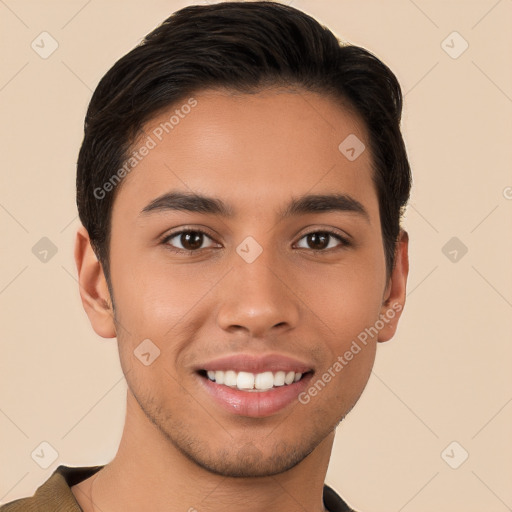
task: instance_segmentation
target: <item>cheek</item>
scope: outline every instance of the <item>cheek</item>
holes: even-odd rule
[[[346,282],[347,287],[343,292],[333,290],[325,291],[322,297],[318,297],[322,304],[320,316],[324,325],[328,330],[324,329],[325,357],[323,361],[321,373],[326,372],[330,369],[331,377],[334,371],[337,381],[344,381],[343,388],[344,392],[350,390],[349,395],[357,395],[359,390],[365,385],[371,371],[375,357],[377,338],[375,331],[370,330],[378,318],[380,310],[380,302],[375,298],[376,294],[358,287],[349,287]]]
[[[112,273],[112,282],[116,307],[116,322],[121,362],[124,369],[138,369],[140,365],[134,356],[134,352],[143,341],[149,339],[157,346],[160,351],[158,362],[174,374],[177,363],[196,333],[207,320],[208,311],[205,306],[208,302],[208,293],[215,285],[218,280],[218,272],[211,276],[194,269],[193,265],[173,265],[163,258],[158,261],[146,261],[142,258],[131,257],[117,260]]]
[[[299,288],[300,296],[305,296],[305,302],[315,314],[318,320],[322,324],[329,338],[337,338],[341,344],[358,336],[361,331],[374,324],[379,317],[385,283],[385,268],[382,260],[369,256],[369,261],[365,261],[364,256],[358,255],[347,259],[345,263],[329,268],[325,266],[312,266],[309,271],[295,278],[295,286]]]
[[[323,355],[321,369],[315,377],[315,381],[322,378],[333,383],[330,393],[324,394],[325,397],[330,394],[332,399],[344,404],[346,409],[353,404],[364,388],[371,372],[376,353],[377,333],[375,326],[379,319],[382,303],[382,296],[385,284],[385,268],[383,258],[374,257],[376,252],[369,251],[367,257],[361,254],[356,258],[347,259],[347,263],[328,270],[320,269],[317,274],[310,272],[306,281],[302,281],[302,287],[310,283],[307,289],[307,304],[315,314],[310,316],[319,330],[318,337],[323,339],[325,351]]]
[[[127,259],[117,265],[116,274],[111,276],[116,302],[116,322],[120,362],[130,389],[145,407],[154,412],[162,408],[164,398],[175,402],[180,398],[177,372],[177,362],[194,333],[189,328],[184,331],[183,326],[189,326],[188,317],[194,309],[194,305],[205,292],[190,285],[190,282],[160,265],[135,265]],[[156,394],[155,390],[167,390]]]
[[[164,258],[161,254],[159,258],[149,258],[142,254],[138,257],[118,258],[113,267],[112,280],[119,321],[124,321],[135,329],[149,330],[140,334],[147,336],[151,334],[160,338],[167,331],[173,328],[201,298],[211,285],[206,280],[198,279],[199,272],[192,272],[193,265],[173,265]]]
[[[325,411],[326,416],[344,414],[351,410],[361,395],[369,379],[376,355],[377,339],[377,331],[372,330],[379,318],[381,291],[368,276],[360,276],[355,273],[349,277],[347,273],[343,279],[331,280],[322,287],[309,295],[309,304],[313,304],[320,320],[315,323],[321,332],[316,334],[322,341],[322,361],[307,390],[300,400],[304,404],[309,403]]]

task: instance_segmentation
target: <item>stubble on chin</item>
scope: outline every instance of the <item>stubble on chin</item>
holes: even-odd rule
[[[154,397],[141,398],[133,394],[144,414],[174,448],[195,465],[209,472],[223,477],[240,478],[257,478],[274,476],[288,471],[304,460],[331,433],[342,420],[345,415],[332,419],[332,424],[327,423],[328,411],[315,411],[316,417],[307,425],[287,425],[285,420],[268,434],[247,441],[247,437],[251,438],[250,432],[246,433],[243,439],[236,439],[236,434],[204,412],[203,419],[186,423],[156,404]],[[195,428],[201,428],[201,433],[195,433]],[[298,403],[295,407],[304,407]],[[293,428],[294,432],[289,431]]]

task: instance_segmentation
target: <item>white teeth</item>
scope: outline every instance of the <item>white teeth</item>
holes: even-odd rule
[[[274,386],[283,386],[285,383],[285,372],[283,371],[279,371],[274,374]]]
[[[265,390],[273,388],[274,383],[274,377],[271,371],[262,373],[256,375],[255,380],[255,389],[261,390]]]
[[[225,372],[224,377],[224,385],[233,387],[236,386],[237,382],[237,374],[235,371],[229,370]]]
[[[207,375],[209,380],[231,387],[235,387],[241,390],[252,390],[263,391],[271,389],[273,387],[278,387],[291,384],[298,381],[302,378],[303,374],[292,371],[288,372],[280,371],[274,373],[270,371],[255,374],[248,372],[236,372],[232,370],[222,371],[216,371],[208,370]]]
[[[255,378],[254,374],[246,372],[239,372],[237,378],[236,385],[238,389],[252,389],[254,388]]]
[[[285,380],[285,384],[288,385],[289,385],[294,382],[295,372],[291,371],[287,373],[286,372]]]

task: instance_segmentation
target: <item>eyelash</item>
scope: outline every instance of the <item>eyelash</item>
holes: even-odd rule
[[[187,229],[171,233],[163,238],[161,242],[169,250],[177,254],[181,254],[192,255],[208,248],[192,250],[180,249],[174,247],[168,243],[170,240],[185,233],[200,233],[209,238],[213,241],[213,238],[204,230],[197,228],[195,229]],[[312,234],[327,234],[340,242],[340,246],[328,249],[306,249],[314,252],[319,255],[327,254],[334,250],[350,247],[352,244],[349,240],[338,233],[328,229],[321,230],[313,231],[304,234],[300,237],[299,241]]]

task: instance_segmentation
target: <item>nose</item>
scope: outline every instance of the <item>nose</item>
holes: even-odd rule
[[[255,261],[249,264],[242,260],[235,263],[234,267],[228,274],[222,284],[222,288],[219,292],[218,299],[217,322],[220,328],[231,333],[242,331],[247,336],[256,338],[271,336],[295,328],[298,323],[300,315],[299,306],[299,300],[290,283],[290,274],[262,255]]]

